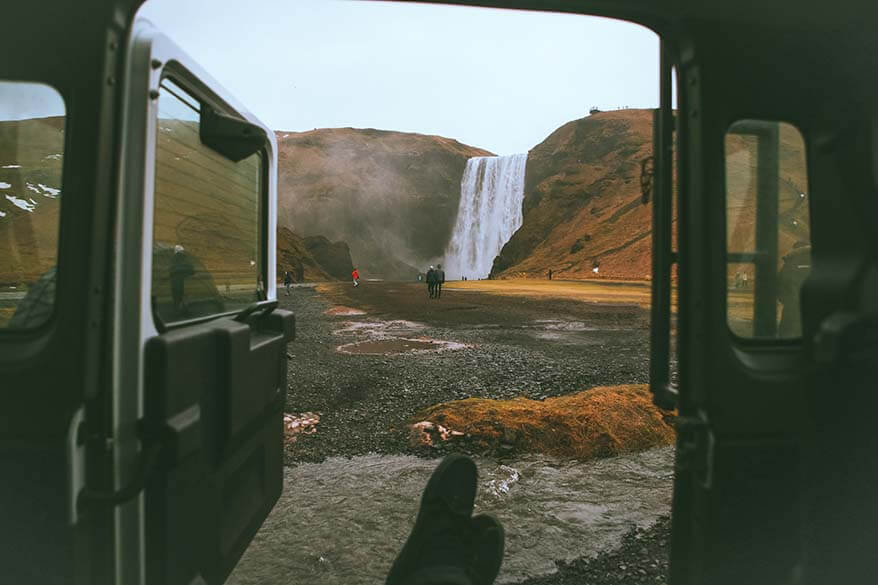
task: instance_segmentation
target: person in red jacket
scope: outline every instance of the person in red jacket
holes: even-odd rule
[[[358,271],[355,267],[352,273],[352,278],[354,286],[357,287],[359,284],[359,275]]]

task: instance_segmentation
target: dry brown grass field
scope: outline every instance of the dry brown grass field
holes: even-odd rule
[[[505,279],[501,280],[457,281],[445,283],[443,290],[473,291],[499,295],[551,299],[563,299],[579,301],[587,303],[616,304],[636,305],[643,308],[649,308],[651,291],[649,281],[601,280],[568,280]]]

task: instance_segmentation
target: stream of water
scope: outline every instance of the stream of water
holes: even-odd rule
[[[229,580],[234,585],[307,583],[316,585],[381,583],[413,524],[422,490],[437,462],[410,456],[371,455],[351,458],[332,458],[320,464],[302,464],[285,469],[284,493]],[[583,463],[528,456],[502,463],[477,459],[480,475],[477,511],[495,514],[506,529],[506,554],[498,583],[510,583],[556,571],[554,561],[592,556],[614,547],[633,525],[645,527],[670,510],[673,469],[673,448],[663,447],[640,453]]]

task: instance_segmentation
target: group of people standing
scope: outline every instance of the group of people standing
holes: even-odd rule
[[[429,298],[434,299],[441,298],[441,288],[445,281],[445,273],[442,269],[442,265],[438,264],[435,268],[431,265],[426,274],[426,280]]]

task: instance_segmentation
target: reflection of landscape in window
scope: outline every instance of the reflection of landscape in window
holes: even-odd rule
[[[560,15],[370,3],[300,3],[280,4],[270,24],[237,11],[233,29],[270,27],[257,44],[264,61],[243,63],[223,46],[186,35],[184,7],[147,3],[143,12],[186,49],[205,57],[205,66],[276,132],[278,155],[277,282],[279,306],[296,312],[297,339],[288,346],[288,386],[285,402],[285,488],[281,499],[231,577],[230,583],[381,583],[410,529],[426,479],[444,453],[460,451],[473,455],[481,472],[476,511],[497,515],[506,527],[507,552],[499,581],[549,584],[587,574],[591,557],[654,583],[665,578],[673,465],[673,415],[654,408],[648,391],[651,207],[642,205],[640,162],[652,154],[652,121],[657,98],[658,40],[653,33],[625,23]],[[445,284],[431,299],[426,281],[432,267],[445,273]],[[296,23],[295,34],[284,28],[274,44],[273,25],[288,18]],[[214,12],[197,18],[223,19]]]
[[[60,96],[48,87],[31,84],[0,82],[0,327],[27,328],[39,325],[50,316],[54,299],[54,270],[58,255],[58,234],[60,214],[61,180],[64,152],[64,106]],[[16,110],[16,104],[31,104],[29,111]]]
[[[810,269],[810,229],[808,195],[808,183],[804,141],[798,130],[790,124],[778,123],[779,139],[777,196],[778,200],[777,216],[773,223],[776,228],[778,250],[775,267],[778,272],[777,318],[782,330],[777,333],[781,337],[797,337],[800,333],[799,326],[785,326],[783,314],[786,309],[781,298],[786,298],[790,313],[798,311],[798,289]],[[731,254],[750,254],[759,253],[756,241],[758,160],[757,141],[754,136],[727,135],[725,140],[726,168],[727,251]],[[731,330],[738,335],[748,337],[753,335],[753,325],[756,279],[755,265],[753,261],[739,263],[730,258],[727,271],[728,297],[728,320]]]
[[[165,321],[225,312],[255,301],[262,262],[259,252],[259,207],[261,183],[261,159],[257,154],[236,164],[201,144],[196,111],[164,89],[160,99],[157,133],[153,267],[153,294],[159,315]],[[175,309],[173,280],[179,278],[180,298]]]

